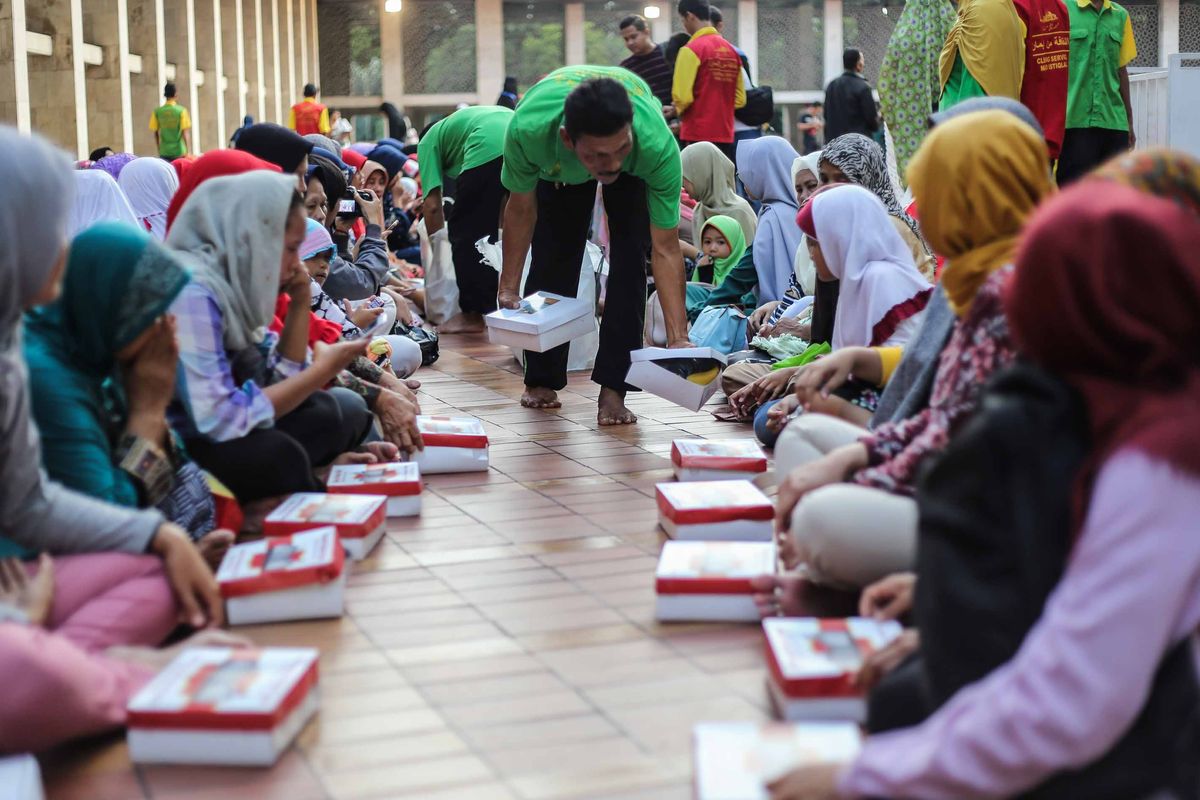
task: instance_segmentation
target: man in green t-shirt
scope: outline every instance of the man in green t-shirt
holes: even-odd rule
[[[599,347],[591,379],[600,384],[598,420],[602,426],[637,422],[624,402],[630,351],[642,347],[646,295],[645,252],[652,248],[652,270],[665,318],[669,346],[689,346],[684,303],[683,265],[678,236],[681,171],[678,145],[662,116],[661,105],[644,80],[620,67],[575,66],[556,70],[528,91],[514,113],[505,138],[502,184],[510,193],[504,216],[504,252],[498,299],[500,307],[515,308],[519,306],[523,266],[532,243],[532,260],[524,292],[548,291],[575,297],[598,184],[602,184],[609,231],[610,261]],[[560,407],[556,392],[566,385],[568,344],[543,353],[526,352],[524,406],[538,408]]]
[[[448,236],[457,280],[461,314],[438,327],[440,332],[453,333],[484,330],[483,315],[495,310],[498,281],[496,270],[485,263],[476,246],[477,240],[486,237],[494,241],[499,236],[499,220],[505,192],[500,179],[505,132],[514,113],[510,108],[495,106],[478,106],[459,110],[433,125],[420,140],[418,153],[424,197],[423,212],[431,242]],[[443,214],[443,176],[455,179],[455,201],[448,231]]]
[[[153,111],[149,124],[150,129],[154,134],[160,157],[169,161],[185,156],[190,151],[189,133],[191,122],[188,110],[176,102],[176,85],[168,81],[164,90],[165,103]]]

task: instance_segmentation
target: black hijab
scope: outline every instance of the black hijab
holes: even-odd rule
[[[272,123],[258,123],[243,129],[237,140],[236,149],[247,152],[279,167],[286,173],[295,172],[302,161],[313,149],[314,144],[288,128]]]

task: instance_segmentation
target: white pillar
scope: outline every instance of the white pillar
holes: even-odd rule
[[[671,35],[671,15],[676,12],[672,4],[660,2],[647,3],[647,5],[655,5],[659,10],[659,17],[650,21],[652,36],[656,42],[665,44]]]
[[[403,44],[402,39],[402,17],[413,10],[411,4],[402,5],[402,11],[390,14],[384,10],[384,0],[378,0],[380,21],[382,72],[382,88],[383,100],[399,105],[404,94]],[[482,26],[477,19],[477,35]]]
[[[279,24],[279,0],[271,0],[272,8],[272,25],[274,85],[274,119],[278,122],[282,122],[282,104],[281,99],[282,91],[281,80]]]
[[[164,0],[155,0],[155,33],[157,46],[155,63],[157,92],[161,93],[165,87],[166,77],[166,45],[165,22]]]
[[[87,102],[85,65],[83,51],[84,41],[81,0],[71,0],[71,34],[74,83],[77,152],[80,159],[84,158],[89,153],[88,134]]]
[[[116,0],[118,33],[118,72],[120,79],[120,98],[121,106],[123,151],[134,152],[132,117],[132,98],[129,47],[128,0]]]
[[[213,89],[216,100],[216,124],[217,146],[226,141],[229,131],[226,125],[226,116],[225,93],[227,86],[223,53],[223,36],[221,14],[221,0],[212,0],[213,14],[212,20],[213,26],[214,54],[214,74],[213,79],[215,83]]]
[[[505,75],[505,61],[503,36],[497,34],[503,32],[503,9],[502,0],[475,0],[476,55],[478,103],[494,102],[501,92]]]
[[[824,0],[824,18],[823,22],[824,44],[825,85],[843,72],[842,53],[844,45],[843,21],[843,0]]]
[[[237,83],[238,87],[238,118],[237,123],[239,127],[247,112],[247,85],[245,63],[244,11],[243,0],[235,0],[236,28]]]
[[[1159,0],[1159,22],[1160,26],[1159,37],[1160,48],[1158,65],[1164,67],[1168,65],[1168,56],[1179,52],[1180,0]]]
[[[195,6],[194,0],[185,0],[185,13],[187,29],[187,57],[188,73],[186,77],[190,104],[192,148],[193,153],[198,155],[203,153],[200,118],[201,114],[201,104],[199,96],[199,85],[197,79],[196,55]]]
[[[299,8],[300,48],[301,79],[302,83],[307,83],[311,81],[309,69],[308,52],[308,4],[307,0],[297,0]]]
[[[320,85],[319,32],[317,0],[309,0],[310,4],[310,10],[309,14],[311,37],[311,78],[315,85]]]
[[[257,96],[258,100],[256,122],[262,122],[266,120],[266,67],[264,61],[263,30],[262,0],[252,0],[255,6],[256,60],[256,77],[258,89]]]
[[[758,55],[757,0],[739,0],[737,6],[738,45],[746,53],[750,66],[751,74],[755,83],[758,83]]]
[[[286,4],[287,24],[287,45],[288,85],[289,92],[286,107],[290,107],[296,100],[298,94],[295,53],[295,34],[293,0],[285,0]]]
[[[570,65],[586,64],[584,26],[584,8],[582,2],[567,2],[564,7],[564,22],[565,64]]]
[[[12,18],[13,54],[14,96],[16,107],[16,123],[19,131],[28,134],[31,130],[31,118],[26,40],[27,25],[25,11],[25,0],[12,0]]]

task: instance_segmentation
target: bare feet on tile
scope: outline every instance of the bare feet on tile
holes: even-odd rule
[[[598,399],[598,413],[597,418],[600,425],[605,426],[632,424],[637,422],[637,416],[627,408],[624,402],[624,394],[607,387],[602,387]]]
[[[543,387],[527,387],[520,400],[521,405],[528,408],[560,408],[562,404],[558,399],[557,391]]]

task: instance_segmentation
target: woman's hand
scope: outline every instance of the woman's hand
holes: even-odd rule
[[[787,424],[790,417],[800,405],[794,395],[790,395],[783,398],[768,410],[766,428],[777,436]]]
[[[424,449],[423,441],[416,422],[417,410],[416,405],[397,394],[385,390],[380,393],[374,411],[380,421],[384,437],[408,454]]]
[[[916,629],[906,629],[895,639],[882,649],[873,653],[866,658],[855,677],[855,685],[864,691],[870,691],[888,674],[910,655],[918,650],[920,642],[919,633]]]
[[[384,314],[385,310],[382,306],[374,307],[363,306],[357,309],[353,308],[348,300],[343,300],[343,310],[348,319],[360,329],[366,330],[373,326],[380,316]]]
[[[297,269],[282,288],[289,296],[291,302],[287,313],[309,313],[312,305],[312,280],[305,269],[302,267]]]
[[[351,363],[355,358],[365,355],[370,341],[365,338],[329,344],[319,342],[315,343],[313,353],[312,368],[325,376],[324,384],[331,380]]]
[[[759,330],[778,306],[780,301],[769,301],[756,309],[747,319],[748,329],[751,335],[756,335]]]
[[[173,315],[164,315],[152,324],[153,334],[140,349],[124,373],[123,380],[130,415],[147,414],[161,418],[174,394],[179,350],[175,336],[176,324]]]
[[[827,762],[808,765],[797,768],[767,785],[771,800],[836,800],[841,796],[837,789],[837,779],[846,764]]]
[[[399,378],[387,370],[383,370],[379,384],[384,389],[399,395],[406,400],[413,404],[417,414],[421,413],[419,401],[415,392],[409,385],[410,382]],[[419,388],[419,382],[416,382]]]
[[[772,337],[786,334],[790,334],[798,337],[807,340],[810,333],[810,325],[807,323],[802,323],[796,318],[785,318],[780,320],[773,325],[768,325],[759,330],[757,335],[764,337]]]
[[[381,199],[375,195],[374,191],[360,189],[355,192],[355,201],[361,210],[366,224],[374,224],[382,228],[384,223],[382,203]]]
[[[37,573],[32,579],[28,577],[24,566],[18,558],[7,558],[0,560],[0,603],[14,607],[25,613],[31,625],[40,627],[44,625],[52,605],[54,590],[54,565],[49,555],[44,553],[39,556]]]
[[[883,620],[894,620],[912,611],[915,586],[917,578],[915,573],[906,572],[891,574],[866,587],[860,596],[859,616]]]
[[[383,286],[381,291],[391,297],[396,306],[397,312],[396,319],[409,327],[413,326],[414,322],[411,308],[406,298],[407,296],[412,294],[414,290],[411,287],[406,293],[402,291],[398,291],[388,286]]]
[[[854,443],[834,450],[820,459],[792,470],[780,485],[776,501],[776,514],[775,523],[777,532],[788,532],[792,513],[797,503],[808,493],[824,486],[845,481],[849,474],[867,465],[868,459],[866,448],[862,444]]]
[[[162,558],[167,579],[171,585],[182,608],[181,620],[195,628],[220,627],[224,622],[224,609],[218,586],[212,572],[184,530],[171,523],[162,523],[150,542],[150,551]]]
[[[764,403],[784,395],[793,377],[799,368],[785,368],[772,371],[739,390],[729,397],[729,404],[740,414],[745,415]]]

